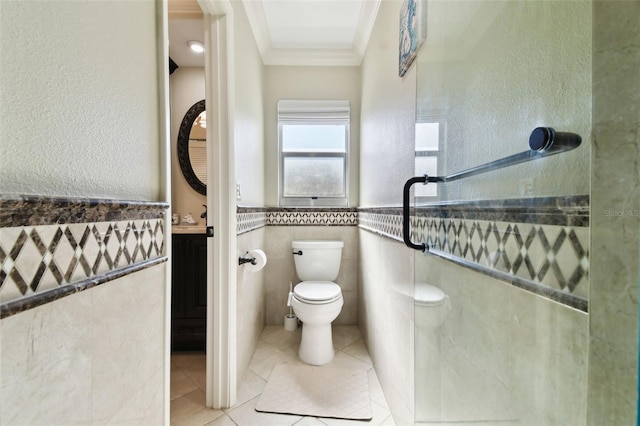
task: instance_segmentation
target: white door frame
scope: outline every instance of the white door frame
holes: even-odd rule
[[[207,130],[207,211],[207,225],[214,227],[214,238],[208,238],[207,251],[207,285],[206,406],[218,409],[232,406],[236,400],[236,314],[237,260],[234,131],[234,69],[233,46],[233,12],[230,0],[197,0],[204,13],[205,33],[205,76],[207,119],[212,124]]]

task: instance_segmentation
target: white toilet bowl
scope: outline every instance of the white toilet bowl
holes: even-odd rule
[[[339,286],[331,282],[303,282],[294,287],[294,295],[291,302],[294,311],[303,324],[302,336],[299,351],[299,358],[306,363],[313,365],[323,365],[331,361],[335,354],[332,342],[332,321],[336,319],[341,311],[343,304],[343,297]]]
[[[314,365],[322,365],[332,361],[334,353],[331,324],[340,313],[344,303],[340,286],[332,281],[337,278],[340,266],[341,254],[344,245],[342,241],[293,241],[292,245],[297,275],[303,281],[294,287],[290,300],[291,305],[296,315],[302,322],[302,334],[299,355],[300,359],[306,363]]]

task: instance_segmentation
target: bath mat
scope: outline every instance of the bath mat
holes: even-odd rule
[[[279,364],[274,367],[269,379],[254,410],[261,412],[355,420],[372,420],[372,411],[367,370],[350,369],[328,366],[315,366]]]

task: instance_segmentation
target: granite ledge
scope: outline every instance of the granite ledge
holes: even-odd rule
[[[169,209],[169,203],[163,202],[118,200],[109,199],[75,198],[35,196],[0,196],[0,227],[35,226],[58,224],[84,223],[129,220],[154,219],[163,218],[165,210]]]

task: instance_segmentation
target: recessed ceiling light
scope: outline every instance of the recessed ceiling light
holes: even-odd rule
[[[203,53],[205,49],[203,43],[199,41],[191,40],[187,42],[187,44],[191,50],[197,53]]]

